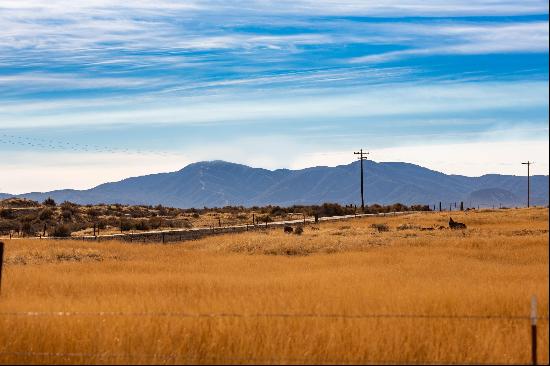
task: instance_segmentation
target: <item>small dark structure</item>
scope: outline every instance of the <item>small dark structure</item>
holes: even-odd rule
[[[284,228],[284,232],[287,233],[291,233],[293,232],[293,228],[291,226],[287,225],[285,225]]]
[[[451,218],[450,217],[449,223],[449,227],[452,229],[466,229],[466,225],[464,223],[456,222]]]

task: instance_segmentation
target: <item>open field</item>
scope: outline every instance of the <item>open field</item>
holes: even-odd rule
[[[452,212],[452,218],[469,226],[466,230],[421,230],[447,225],[449,213],[428,212],[398,217],[372,217],[306,226],[303,235],[284,234],[281,229],[219,236],[173,245],[106,242],[7,240],[0,303],[0,363],[234,363],[530,363],[530,298],[536,294],[540,318],[538,331],[539,363],[548,363],[548,287],[549,283],[548,208]]]

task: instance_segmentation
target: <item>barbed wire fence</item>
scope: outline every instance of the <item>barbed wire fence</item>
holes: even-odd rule
[[[26,317],[36,318],[51,317],[56,318],[79,317],[134,317],[143,318],[168,317],[192,319],[211,319],[230,318],[243,319],[274,318],[287,319],[291,318],[314,319],[341,319],[350,321],[364,319],[416,319],[470,321],[496,321],[531,322],[532,338],[531,350],[532,364],[537,364],[537,347],[536,330],[537,322],[548,322],[549,316],[536,316],[536,301],[533,297],[531,316],[513,315],[480,315],[442,314],[432,315],[428,314],[384,313],[348,314],[324,313],[202,313],[176,312],[120,312],[116,311],[96,312],[62,311],[12,312],[0,312],[0,318],[11,317]],[[354,359],[326,359],[317,357],[281,358],[244,357],[240,358],[203,355],[199,356],[191,356],[183,354],[111,353],[63,352],[12,352],[2,351],[0,355],[6,357],[56,359],[72,360],[79,359],[83,361],[98,360],[113,362],[132,362],[132,360],[169,363],[214,363],[243,364],[247,363],[266,364],[309,364],[313,362],[320,364],[354,364],[358,361]],[[469,363],[453,360],[425,360],[421,361],[387,360],[364,360],[360,363],[367,364],[445,364],[449,365],[458,364],[467,365],[500,364],[511,365],[528,363],[512,363],[500,360],[496,360],[489,362],[473,362]]]

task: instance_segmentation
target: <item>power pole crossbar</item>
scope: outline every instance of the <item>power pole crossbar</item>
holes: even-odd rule
[[[363,152],[363,151],[361,148],[359,152],[354,152],[355,155],[359,155],[358,160],[362,161],[361,162],[361,174],[361,206],[363,214],[365,212],[364,203],[364,177],[363,160],[367,160],[367,158],[368,152]]]

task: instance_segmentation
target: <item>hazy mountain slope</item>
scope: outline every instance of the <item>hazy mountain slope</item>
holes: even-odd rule
[[[193,163],[176,172],[156,174],[125,179],[118,182],[106,183],[88,190],[61,190],[43,193],[30,193],[19,196],[41,201],[50,196],[59,202],[66,200],[83,204],[91,203],[160,204],[177,207],[210,207],[232,205],[284,205],[332,202],[360,204],[360,162],[334,167],[315,167],[299,170],[280,169],[273,171],[220,161]],[[365,160],[365,195],[367,204],[377,203],[388,204],[399,202],[406,204],[424,204],[437,205],[440,200],[446,206],[451,202],[463,201],[474,206],[486,204],[524,205],[526,201],[527,178],[492,174],[479,177],[468,177],[456,175],[448,175],[409,163],[378,163]],[[531,180],[531,203],[536,204],[548,204],[548,176],[533,176]]]

